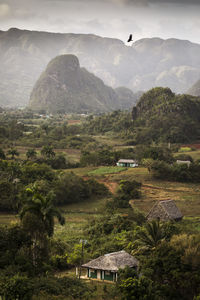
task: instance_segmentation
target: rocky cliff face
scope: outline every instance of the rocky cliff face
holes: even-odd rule
[[[82,66],[102,79],[105,83],[115,88],[121,86],[127,87],[131,89],[135,92],[139,90],[146,90],[155,86],[169,86],[175,92],[181,93],[185,91],[200,78],[200,56],[199,58],[200,45],[175,39],[162,40],[158,38],[144,39],[137,41],[130,47],[126,46],[122,41],[116,39],[104,38],[90,34],[86,35],[82,34],[63,34],[31,31],[12,28],[6,32],[0,31],[0,105],[13,106],[23,106],[27,104],[32,89],[39,76],[51,59],[62,54],[73,54],[77,56]]]
[[[115,109],[120,109],[124,106],[122,105],[131,107],[135,103],[132,91],[129,91],[131,97],[127,100],[123,95],[119,96],[112,88],[105,85],[102,80],[95,76],[84,68],[80,68],[79,59],[73,55],[62,55],[53,59],[49,64],[36,83],[31,94],[29,107],[35,110],[39,110],[43,109],[49,112],[54,113],[61,111],[69,113],[82,113],[91,112],[100,113],[114,110]]]

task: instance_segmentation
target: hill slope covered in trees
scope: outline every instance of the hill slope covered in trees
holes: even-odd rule
[[[136,141],[140,143],[155,141],[163,141],[175,143],[196,141],[200,139],[200,97],[196,97],[184,94],[182,95],[176,95],[168,88],[158,88],[151,89],[151,90],[142,95],[139,101],[132,111],[134,134]]]

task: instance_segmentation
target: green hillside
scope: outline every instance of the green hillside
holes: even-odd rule
[[[176,143],[191,142],[200,139],[200,98],[188,95],[176,95],[168,88],[162,88],[158,87],[153,89],[142,95],[138,103],[133,109],[132,113],[134,130],[134,134],[136,142],[141,142],[162,141]]]

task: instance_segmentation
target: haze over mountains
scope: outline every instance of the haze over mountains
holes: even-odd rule
[[[168,86],[175,92],[182,93],[186,92],[200,77],[200,45],[192,43],[188,41],[173,39],[164,40],[158,38],[144,39],[134,42],[131,47],[126,46],[122,41],[116,39],[104,38],[90,34],[63,34],[31,31],[12,28],[6,32],[0,31],[0,61],[1,65],[0,74],[0,106],[27,106],[31,92],[35,83],[51,59],[62,54],[73,54],[77,56],[82,66],[103,80],[105,84],[115,88],[122,86],[130,88],[135,92],[142,90],[147,90],[155,86]]]
[[[187,92],[192,95],[195,96],[200,96],[200,78],[197,82],[196,81],[194,85],[192,85],[192,86]]]

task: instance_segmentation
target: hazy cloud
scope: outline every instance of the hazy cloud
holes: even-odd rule
[[[59,32],[90,33],[98,35],[119,38],[125,41],[130,33],[134,33],[134,40],[141,38],[157,36],[164,38],[174,37],[184,39],[188,39],[195,42],[200,42],[199,10],[200,0],[0,0],[0,30],[6,30],[12,27],[16,27],[33,30],[41,30]]]
[[[1,3],[0,6],[0,17],[4,18],[10,16],[11,12],[11,10],[8,4],[4,3]]]
[[[184,5],[200,5],[200,1],[198,0],[149,0],[149,2],[154,3],[159,3],[159,4],[163,3],[167,3],[177,5],[175,4]]]

